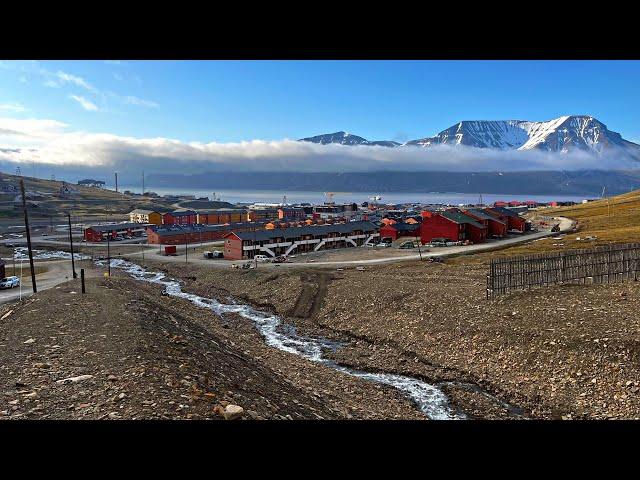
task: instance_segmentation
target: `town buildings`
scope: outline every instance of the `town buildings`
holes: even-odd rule
[[[401,237],[420,237],[421,222],[415,221],[411,223],[394,221],[393,223],[383,224],[379,230],[380,238],[391,238],[392,240],[396,240]]]
[[[454,241],[470,241],[474,243],[480,243],[486,241],[487,231],[487,227],[471,217],[456,209],[451,209],[439,212],[426,211],[422,212],[423,219],[421,225],[420,233],[421,243],[428,243],[437,238],[442,238]]]
[[[167,225],[191,225],[197,223],[197,212],[193,210],[177,210],[172,212],[167,212],[162,215],[162,224]]]
[[[225,258],[233,260],[250,259],[257,254],[267,255],[271,257],[338,248],[355,247],[363,245],[380,237],[375,225],[367,221],[350,222],[318,225],[308,225],[295,227],[266,229],[258,231],[235,231],[225,235],[224,254]]]
[[[118,237],[135,236],[141,236],[145,231],[147,225],[139,223],[113,223],[115,224],[93,225],[85,228],[83,236],[84,240],[90,242],[99,242]]]
[[[162,223],[162,214],[156,211],[151,210],[139,209],[135,209],[129,213],[130,222],[135,223],[139,223],[161,225]]]
[[[227,234],[234,231],[241,231],[262,230],[264,227],[264,223],[254,222],[242,222],[238,223],[233,223],[217,225],[196,224],[190,225],[182,225],[176,224],[172,225],[150,226],[147,229],[147,240],[149,244],[178,245],[188,243],[198,243],[210,241],[220,240]]]

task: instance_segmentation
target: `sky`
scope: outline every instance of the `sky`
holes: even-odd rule
[[[198,161],[212,153],[201,145],[217,145],[216,156],[227,155],[229,147],[245,141],[244,155],[262,156],[255,151],[260,140],[273,147],[268,155],[277,155],[281,141],[343,130],[374,140],[408,140],[431,136],[462,120],[496,120],[513,119],[541,121],[564,115],[591,114],[628,140],[640,142],[640,125],[637,120],[640,103],[640,62],[634,61],[146,61],[0,61],[0,149],[17,149],[42,152],[32,160],[45,163],[73,162],[87,166],[113,164],[114,149],[121,153],[135,145],[134,161],[139,155],[166,160],[180,154],[179,162],[193,154],[187,146],[198,144]],[[27,160],[25,152],[11,156],[10,161]]]

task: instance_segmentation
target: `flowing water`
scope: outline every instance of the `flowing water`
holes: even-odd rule
[[[410,398],[427,417],[434,420],[465,419],[464,415],[452,409],[445,394],[437,387],[415,378],[403,375],[379,373],[371,373],[338,365],[333,361],[324,357],[325,352],[335,350],[340,344],[326,339],[309,337],[298,335],[294,326],[283,324],[279,316],[257,310],[247,304],[223,303],[216,300],[184,292],[179,282],[166,277],[164,273],[148,271],[136,264],[120,259],[111,259],[111,268],[121,269],[137,280],[162,285],[167,295],[185,299],[200,307],[209,309],[219,316],[229,313],[235,313],[252,322],[264,338],[266,344],[277,349],[297,355],[314,362],[320,363],[343,373],[366,380],[394,387]],[[97,265],[104,265],[104,261],[97,261]]]

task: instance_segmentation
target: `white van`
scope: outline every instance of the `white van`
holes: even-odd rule
[[[270,258],[268,256],[259,254],[260,255],[255,255],[254,258],[257,262],[269,262],[270,260]]]

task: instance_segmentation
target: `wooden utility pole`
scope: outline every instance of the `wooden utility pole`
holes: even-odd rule
[[[116,171],[115,173],[115,190],[117,194],[118,192],[118,175]]]
[[[69,212],[68,214],[69,236],[71,255],[72,266],[72,270],[73,278],[75,279],[77,278],[77,274],[75,270],[74,254],[73,245],[72,231],[71,220],[71,216]]]
[[[110,264],[111,260],[110,255],[110,244],[111,232],[108,232],[107,239],[107,251],[108,271],[108,276],[111,277],[111,271]]]
[[[35,276],[35,272],[32,249],[30,232],[27,209],[26,202],[26,197],[24,184],[24,180],[20,178],[20,184],[22,199],[26,232],[28,248],[28,252],[31,271],[32,285],[33,292],[37,294],[37,288]]]
[[[254,225],[253,230],[253,245],[254,261],[254,265],[256,269],[258,264],[256,254],[256,228]]]

